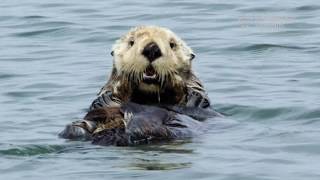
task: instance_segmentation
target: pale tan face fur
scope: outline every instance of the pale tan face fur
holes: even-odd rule
[[[117,71],[117,76],[126,76],[130,75],[130,80],[139,84],[139,89],[145,91],[154,92],[159,91],[163,84],[168,83],[183,83],[183,75],[191,70],[191,61],[194,56],[192,50],[178,37],[170,30],[162,27],[150,26],[140,26],[130,30],[129,32],[118,40],[113,47],[114,65]],[[142,54],[144,47],[151,42],[155,42],[161,50],[162,56],[151,62]],[[159,78],[160,84],[147,84],[142,81],[142,74],[151,63]]]

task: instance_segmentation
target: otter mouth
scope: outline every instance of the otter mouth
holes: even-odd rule
[[[157,73],[153,67],[152,65],[149,65],[143,73],[143,82],[147,83],[148,84],[152,84],[159,83],[159,77]]]

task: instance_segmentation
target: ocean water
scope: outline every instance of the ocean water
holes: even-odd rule
[[[0,179],[179,179],[254,180],[292,180],[311,179],[318,180],[320,176],[320,42],[320,2],[315,0],[297,1],[282,0],[260,1],[249,0],[213,1],[136,1],[58,0],[36,1],[1,0],[0,8]],[[209,130],[204,135],[190,140],[133,147],[104,147],[92,145],[88,142],[68,141],[57,137],[58,132],[68,123],[84,116],[86,110],[100,88],[105,82],[112,66],[111,47],[115,40],[133,26],[143,24],[161,25],[170,28],[185,40],[194,50],[197,56],[193,63],[193,67],[204,84],[215,107],[218,111],[227,115],[223,118],[215,118],[207,120]]]

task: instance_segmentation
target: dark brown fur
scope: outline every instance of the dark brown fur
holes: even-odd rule
[[[97,122],[96,123],[97,126],[93,133],[96,133],[104,129],[123,128],[124,128],[123,117],[124,119],[123,113],[121,112],[119,107],[104,107],[106,108],[102,108],[89,111],[84,118],[86,120]]]

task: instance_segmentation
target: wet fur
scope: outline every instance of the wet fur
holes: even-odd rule
[[[105,145],[113,145],[122,146],[142,144],[166,140],[189,138],[199,133],[203,126],[200,122],[193,119],[187,116],[170,111],[164,108],[153,106],[149,106],[132,103],[126,103],[121,106],[121,108],[102,108],[89,112],[86,117],[92,121],[99,122],[96,131],[92,133],[92,141],[94,144]]]
[[[191,136],[199,125],[194,119],[200,120],[216,114],[202,110],[210,107],[210,102],[206,92],[202,84],[191,69],[191,62],[194,56],[193,52],[183,41],[172,32],[166,28],[151,26],[142,26],[132,29],[115,43],[112,53],[114,58],[112,71],[108,81],[101,89],[97,97],[92,103],[89,111],[82,121],[78,121],[68,126],[59,136],[71,139],[86,137],[86,139],[93,139],[93,143],[104,145],[128,145],[140,142],[139,138],[144,141],[151,137],[154,139],[170,139]],[[152,41],[156,42],[162,52],[162,56],[151,63],[153,67],[159,76],[159,84],[147,84],[142,81],[142,77],[143,73],[150,64],[148,60],[141,54],[143,47]],[[172,49],[169,42],[174,42],[176,45]],[[129,42],[134,39],[136,41],[132,47]],[[138,134],[133,132],[140,130]],[[198,113],[203,114],[200,118]],[[147,104],[152,106],[143,106]]]
[[[125,35],[118,40],[113,47],[113,53],[114,59],[112,72],[108,82],[101,90],[98,95],[101,95],[107,92],[112,93],[113,97],[122,102],[126,102],[142,95],[148,97],[159,104],[164,103],[186,105],[188,100],[187,98],[188,92],[192,91],[200,93],[202,96],[206,96],[205,91],[200,81],[191,70],[191,62],[194,55],[190,47],[171,31],[165,28],[153,26],[141,26],[132,29]],[[148,61],[141,53],[144,46],[151,42],[156,42],[159,46],[163,55],[151,64],[159,76],[160,83],[151,85],[143,83],[142,79],[142,75],[146,68],[150,65]],[[177,45],[173,48],[170,47],[170,42],[173,42]],[[134,40],[135,41],[134,45],[130,47],[129,42]],[[140,103],[144,104],[140,99]],[[168,96],[170,100],[168,102]]]

